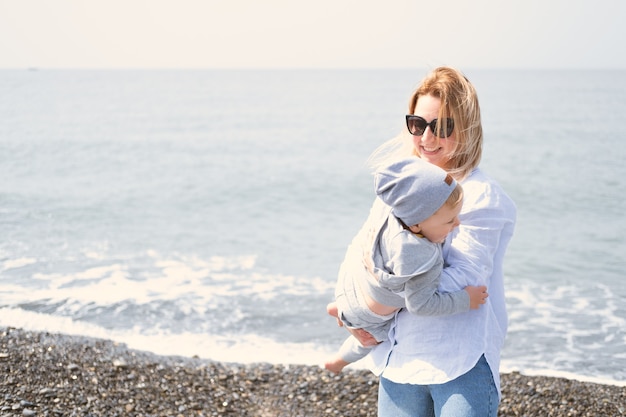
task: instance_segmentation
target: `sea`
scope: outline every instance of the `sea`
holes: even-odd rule
[[[338,268],[347,246],[365,219],[374,197],[373,180],[366,161],[372,150],[402,130],[409,96],[429,69],[87,70],[33,68],[0,70],[0,326],[109,339],[139,350],[226,362],[322,365],[348,335],[324,309],[332,299]],[[626,386],[626,70],[560,70],[468,69],[464,71],[479,93],[485,136],[482,169],[499,182],[518,205],[518,223],[505,260],[506,299],[510,325],[502,357],[502,371],[554,376]]]

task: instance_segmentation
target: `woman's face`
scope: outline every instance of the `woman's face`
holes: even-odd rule
[[[454,150],[455,140],[455,130],[448,138],[440,138],[436,137],[429,126],[420,137],[413,135],[413,141],[416,152],[423,159],[443,169],[447,169],[447,163]],[[418,98],[415,109],[414,114],[423,118],[429,123],[434,119],[438,118],[441,103],[440,99],[430,95],[425,95]]]

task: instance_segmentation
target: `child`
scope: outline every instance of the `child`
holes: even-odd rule
[[[406,308],[411,313],[423,315],[448,315],[479,308],[480,304],[484,304],[487,296],[486,287],[467,286],[464,290],[451,293],[441,293],[437,291],[440,275],[443,267],[442,244],[448,234],[459,225],[458,217],[462,204],[462,188],[452,177],[443,170],[415,156],[392,163],[377,171],[375,175],[375,187],[377,196],[364,225],[349,246],[339,271],[334,303],[328,305],[328,313],[336,317],[340,326],[366,330],[379,341],[386,340],[393,316],[401,308]],[[325,364],[326,369],[338,374],[348,364],[364,357],[371,348],[364,347],[352,335],[343,344],[336,357]]]

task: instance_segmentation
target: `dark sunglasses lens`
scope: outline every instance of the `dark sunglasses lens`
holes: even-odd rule
[[[448,118],[446,119],[445,128],[445,137],[447,137],[451,135],[454,129],[454,120],[450,118]]]
[[[441,138],[449,137],[452,133],[454,128],[454,123],[453,119],[449,118],[448,118],[443,122],[439,123],[438,131],[437,131],[436,135]],[[435,129],[433,129],[434,133]]]
[[[427,122],[423,119],[419,117],[413,116],[407,116],[406,120],[408,129],[411,134],[418,136],[423,134],[427,126]]]

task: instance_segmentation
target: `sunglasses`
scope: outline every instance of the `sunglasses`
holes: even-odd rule
[[[422,117],[414,115],[406,115],[406,123],[408,130],[412,135],[417,136],[423,135],[427,127],[430,127],[431,131],[439,138],[447,138],[452,134],[454,127],[454,121],[450,118],[446,118],[444,123],[439,123],[439,129],[437,129],[437,125],[438,119],[434,119],[430,122],[428,122]]]

